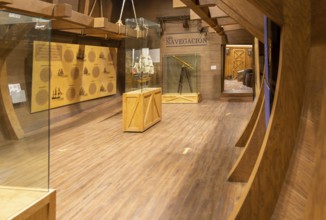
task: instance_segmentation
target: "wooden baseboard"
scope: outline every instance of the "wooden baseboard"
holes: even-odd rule
[[[198,103],[201,101],[201,97],[200,93],[181,93],[183,94],[177,93],[167,93],[163,95],[162,96],[162,103]]]

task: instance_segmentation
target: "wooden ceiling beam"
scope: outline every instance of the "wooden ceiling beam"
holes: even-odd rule
[[[216,4],[215,0],[199,0],[199,7],[209,7],[216,6]]]
[[[72,24],[69,22],[61,20],[53,20],[51,26],[52,29],[56,30],[60,30],[77,29],[82,29],[85,27],[80,25],[74,24]]]
[[[12,2],[12,0],[0,0],[0,4],[11,4]]]
[[[263,19],[264,15],[256,8],[250,3],[246,1],[230,0],[216,0],[217,2],[217,6],[236,21],[247,30],[254,36],[257,37],[262,43],[264,40],[264,26]]]
[[[225,32],[237,30],[244,29],[241,25],[237,24],[233,24],[231,25],[227,25],[223,26],[223,28]]]
[[[233,18],[229,17],[220,17],[222,18],[217,18],[218,24],[221,26],[227,25],[238,24]]]
[[[192,10],[203,20],[219,34],[223,37],[224,33],[223,28],[222,28],[217,24],[217,20],[210,17],[210,13],[208,8],[206,7],[200,7],[197,5],[195,0],[181,0],[184,4]]]
[[[120,31],[118,25],[109,22],[105,19],[107,18],[94,18],[92,27],[84,26],[76,24],[73,24],[69,22],[61,20],[54,20],[52,23],[52,29],[58,30],[85,35],[85,34],[89,35],[93,33],[94,34],[99,34],[104,35],[105,33],[115,37],[115,39],[119,38],[122,39],[126,37],[126,33],[128,33],[128,37],[137,37],[137,31],[133,29],[123,26],[120,27]]]
[[[280,26],[284,25],[283,24],[283,4],[282,0],[246,0],[251,3],[264,13],[264,14]]]
[[[62,4],[58,4],[54,6],[53,16],[56,18],[65,17],[71,17],[72,15],[72,6],[70,4],[66,4],[64,3]]]
[[[21,13],[25,15],[36,16],[49,19],[53,19],[55,29],[60,29],[60,26],[63,30],[68,29],[80,29],[81,31],[86,28],[93,30],[97,28],[100,29],[108,34],[114,35],[115,37],[121,35],[120,38],[125,38],[126,33],[130,37],[142,36],[136,31],[125,26],[124,25],[120,26],[114,23],[109,22],[106,18],[94,18],[79,12],[73,11],[71,5],[67,4],[54,4],[37,0],[15,0],[5,1],[5,2],[9,4],[3,4],[3,0],[0,0],[0,8],[13,12]],[[69,28],[68,26],[72,26]]]
[[[85,29],[77,30],[72,29],[68,30],[61,30],[64,32],[75,34],[86,36],[93,37],[101,38],[106,39],[111,39],[120,40],[127,37],[128,36],[119,35],[106,32],[100,33],[102,32],[96,31],[94,34],[93,30],[89,29]]]
[[[173,0],[173,8],[186,8],[187,6],[180,0]]]
[[[226,17],[228,16],[225,12],[216,6],[212,7],[209,7],[210,15],[211,18],[215,18]]]
[[[27,15],[51,18],[53,17],[53,12],[55,4],[53,4],[37,0],[28,0],[30,1],[22,0],[11,0],[11,4],[2,4],[2,2],[0,2],[1,3],[1,7],[7,10],[9,9],[10,11],[15,12],[21,13]]]
[[[99,28],[104,31],[116,33],[125,35],[128,34],[128,36],[133,37],[137,37],[137,31],[128,27],[124,25],[119,27],[117,24],[109,22],[106,17],[102,17],[98,18],[94,18],[94,23],[93,27],[98,28]]]

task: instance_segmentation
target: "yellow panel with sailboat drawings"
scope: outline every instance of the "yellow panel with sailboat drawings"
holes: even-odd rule
[[[36,112],[48,109],[53,108],[106,96],[116,94],[116,84],[117,48],[104,47],[85,45],[68,44],[60,43],[50,43],[50,67],[48,64],[49,59],[48,54],[49,47],[47,42],[34,41],[33,66],[32,93],[32,99],[31,111]]]

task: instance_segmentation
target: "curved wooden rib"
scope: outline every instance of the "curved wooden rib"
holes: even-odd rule
[[[310,41],[310,19],[310,0],[289,0],[283,2],[284,25],[282,29],[281,40],[279,73],[274,102],[270,120],[263,143],[252,173],[244,190],[235,208],[228,219],[270,219],[273,213],[275,205],[282,187],[296,140],[297,136],[303,102],[305,79],[307,68],[307,63]]]
[[[20,124],[14,109],[9,92],[8,85],[7,77],[6,64],[4,58],[0,58],[0,113],[2,116],[4,121],[3,126],[5,126],[5,129],[9,131],[9,134],[11,138],[20,139],[24,137],[24,132]]]
[[[322,107],[326,100],[325,88],[326,78],[326,64],[324,58],[326,55],[326,45],[315,45],[310,48],[309,70],[306,78],[305,97],[304,103],[296,146],[291,161],[276,207],[273,214],[273,219],[326,219],[326,218],[314,218],[313,216],[304,218],[304,208],[307,204],[312,206],[309,210],[316,208],[321,199],[326,198],[323,193],[322,189],[317,193],[311,202],[307,202],[308,198],[309,192],[313,192],[320,187],[325,188],[326,183],[322,183],[322,176],[326,173],[322,166],[317,165],[318,169],[315,171],[322,172],[314,177],[314,165],[320,162],[318,158],[323,148],[321,141],[325,132],[321,126],[326,122],[325,118],[321,118],[326,114],[322,112]],[[311,180],[316,181],[313,187],[311,187]],[[314,213],[319,213],[315,209]]]
[[[10,138],[19,139],[24,138],[24,132],[15,112],[11,99],[9,92],[8,85],[6,65],[6,58],[15,47],[19,44],[20,40],[24,37],[26,32],[33,28],[33,24],[16,24],[17,27],[16,32],[16,39],[5,43],[3,41],[0,45],[0,111],[1,117],[3,117],[5,129],[9,131]],[[11,35],[13,30],[8,30],[7,35]]]
[[[244,150],[243,151],[236,163],[230,172],[228,180],[234,182],[246,182],[248,181],[253,169],[258,155],[261,148],[263,139],[265,134],[265,111],[264,107],[265,103],[265,99],[263,98],[262,102],[259,103],[260,105],[257,104],[259,111],[259,113],[256,121]]]
[[[238,140],[235,146],[238,147],[245,147],[249,140],[252,134],[256,124],[259,117],[259,114],[261,110],[263,99],[264,101],[264,90],[262,89],[260,93],[256,104],[254,110],[244,131]]]
[[[321,125],[319,128],[318,136],[318,140],[316,145],[317,155],[315,165],[315,167],[312,178],[313,178],[311,187],[309,188],[310,192],[303,220],[304,219],[326,219],[326,213],[325,209],[326,203],[326,174],[325,176],[326,170],[326,138],[325,134],[326,124],[326,88],[324,88],[323,97],[322,95],[323,100],[323,104],[320,116],[320,121]],[[326,75],[325,66],[326,68],[325,62],[322,63],[320,63],[324,68],[323,75],[324,79],[323,81],[326,86]],[[325,56],[325,49],[323,53]]]
[[[288,174],[285,185],[282,190],[281,199],[278,203],[278,208],[274,214],[276,220],[279,215],[288,219],[311,219],[326,219],[326,156],[326,138],[325,134],[326,124],[326,65],[325,61],[326,51],[326,41],[325,37],[326,31],[326,2],[323,0],[314,0],[312,3],[312,20],[311,24],[312,36],[310,52],[311,59],[307,81],[305,103],[305,107],[302,118],[303,122],[303,131],[300,137],[299,148],[296,156],[291,163],[292,168]]]

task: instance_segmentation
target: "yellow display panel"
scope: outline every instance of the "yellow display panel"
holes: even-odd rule
[[[116,94],[117,52],[116,48],[82,45],[59,43],[50,43],[50,48],[48,42],[34,41],[32,87],[31,112],[38,112],[49,108],[53,108],[106,96]],[[49,57],[49,47],[50,49],[50,66],[48,65]]]

